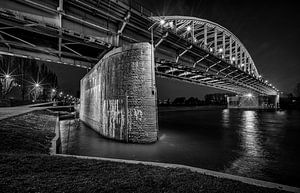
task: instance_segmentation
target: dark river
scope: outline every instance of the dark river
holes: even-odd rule
[[[81,155],[150,161],[164,162],[182,164],[243,176],[300,187],[300,111],[275,111],[271,112],[248,110],[236,110],[220,109],[218,110],[204,110],[159,112],[159,123],[160,135],[158,143],[148,145],[128,144],[117,142],[103,138],[91,129],[81,123],[79,128],[72,127],[75,121],[62,121],[61,123],[63,146],[63,153]]]

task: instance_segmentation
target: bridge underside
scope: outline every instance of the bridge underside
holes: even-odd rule
[[[0,54],[26,58],[92,69],[81,82],[81,119],[101,134],[107,137],[123,141],[147,143],[157,141],[157,121],[155,79],[154,73],[158,76],[216,88],[239,94],[251,93],[256,96],[263,95],[277,95],[277,90],[268,83],[262,80],[246,48],[227,30],[212,22],[195,18],[172,16],[168,18],[168,27],[163,26],[159,17],[154,17],[151,12],[132,1],[124,0],[104,0],[98,1],[84,0],[1,0],[0,15]],[[232,61],[234,55],[236,63]],[[139,42],[151,42],[145,44]]]
[[[70,65],[91,69],[106,53],[118,46],[141,42],[153,42],[155,49],[156,74],[160,76],[212,87],[241,94],[250,92],[259,95],[275,95],[276,91],[271,86],[252,74],[228,61],[227,56],[223,57],[218,53],[212,52],[198,45],[202,42],[194,43],[186,29],[187,24],[195,21],[178,21],[181,25],[176,26],[178,31],[165,28],[160,25],[156,18],[152,19],[152,13],[146,9],[134,3],[129,4],[126,0],[117,1],[113,0],[105,0],[97,2],[89,0],[71,0],[67,1],[61,0],[52,1],[48,0],[43,1],[39,0],[2,0],[0,11],[0,54],[2,54]],[[213,27],[206,29],[207,41],[214,39],[214,47],[223,46],[227,53],[229,40],[227,36],[220,37],[228,32],[215,31]],[[205,36],[205,29],[198,29],[200,37]],[[241,56],[235,53],[237,58],[246,55],[241,52]],[[239,46],[238,51],[243,51]],[[227,43],[222,45],[222,41]]]

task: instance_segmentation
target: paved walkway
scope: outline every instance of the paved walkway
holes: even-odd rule
[[[0,120],[10,117],[26,113],[37,110],[40,110],[45,109],[50,107],[48,106],[39,107],[41,106],[39,105],[45,105],[49,103],[40,103],[42,104],[27,105],[23,106],[11,107],[0,107]]]

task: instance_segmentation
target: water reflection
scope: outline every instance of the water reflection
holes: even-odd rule
[[[296,185],[300,182],[297,178],[300,172],[300,131],[299,127],[300,123],[300,111],[284,112],[268,112],[245,110],[213,110],[170,112],[160,112],[159,117],[159,124],[160,134],[158,143],[147,145],[121,143],[103,138],[98,134],[83,124],[76,128],[68,127],[74,123],[66,121],[61,122],[63,146],[63,153],[82,155],[106,157],[125,159],[132,159],[148,161],[155,161],[182,164],[214,170],[249,177],[292,185]]]
[[[223,127],[228,128],[230,125],[230,118],[229,120],[230,114],[229,109],[223,109],[222,112],[222,123]]]
[[[242,115],[242,126],[241,131],[243,143],[244,150],[244,154],[247,156],[261,156],[261,147],[259,143],[258,142],[258,137],[257,116],[257,112],[255,111],[244,111]]]
[[[242,111],[239,124],[237,124],[238,127],[236,131],[240,136],[240,149],[241,147],[240,156],[236,160],[232,162],[231,166],[225,170],[227,172],[250,177],[259,178],[263,179],[264,177],[263,171],[266,166],[266,162],[265,157],[268,152],[263,149],[264,143],[262,137],[262,128],[259,127],[259,122],[258,111],[248,110],[244,110],[246,111]]]

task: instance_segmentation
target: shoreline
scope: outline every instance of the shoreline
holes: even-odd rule
[[[228,108],[224,105],[225,106],[219,106],[208,105],[204,106],[158,106],[158,108],[157,108],[159,113],[161,112],[165,112],[182,111],[191,111],[204,110],[202,111],[209,110],[213,110],[224,109]]]
[[[100,189],[109,192],[130,192],[134,191],[141,192],[187,192],[210,192],[214,191],[221,192],[288,192],[299,192],[298,188],[278,184],[267,187],[262,187],[257,184],[253,185],[234,179],[228,179],[223,176],[217,175],[211,175],[204,169],[174,164],[155,163],[127,160],[123,160],[104,158],[94,158],[81,156],[67,155],[49,155],[52,137],[50,138],[45,135],[41,135],[41,139],[44,138],[46,145],[37,148],[33,151],[29,151],[21,145],[17,147],[17,153],[10,148],[4,150],[0,148],[0,163],[3,167],[0,170],[0,179],[1,189],[5,192],[13,192],[23,190],[24,186],[24,180],[26,180],[26,192],[37,191],[48,192],[59,191],[80,191],[92,192]],[[6,129],[14,131],[17,128],[7,127],[8,124],[24,117],[25,125],[34,132],[43,132],[44,129],[49,130],[47,127],[54,127],[54,125],[46,125],[42,118],[44,115],[40,112],[31,112],[1,121],[0,124],[6,123]],[[35,143],[35,135],[28,135],[25,143]],[[7,147],[11,145],[15,142],[12,137],[7,143]],[[30,119],[30,113],[41,118],[34,117]],[[55,137],[54,131],[54,128],[50,128]],[[43,129],[40,128],[36,125],[40,125]],[[103,176],[105,172],[108,176]],[[35,120],[30,122],[26,120]],[[94,181],[95,178],[100,181]],[[45,176],[41,178],[38,176]],[[105,181],[107,183],[100,183]],[[107,177],[110,179],[108,182]],[[225,176],[230,174],[224,174]]]

